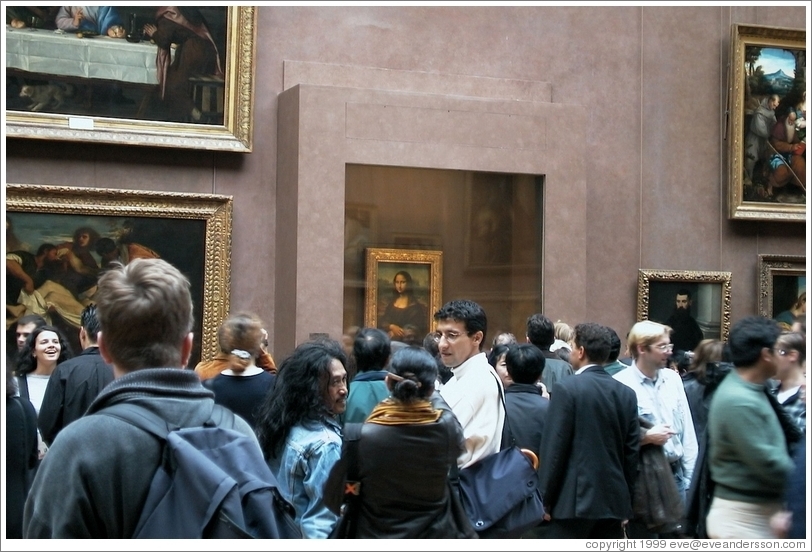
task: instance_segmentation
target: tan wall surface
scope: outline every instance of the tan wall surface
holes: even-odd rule
[[[231,309],[252,309],[266,320],[276,356],[286,356],[293,342],[313,331],[340,332],[340,318],[335,322],[336,305],[317,294],[311,264],[277,266],[279,259],[296,251],[296,240],[311,240],[326,249],[342,242],[343,226],[320,218],[341,216],[339,208],[326,200],[344,199],[337,190],[323,189],[322,210],[297,221],[289,209],[296,200],[277,192],[277,178],[299,178],[300,161],[287,159],[278,166],[277,157],[297,151],[314,157],[324,153],[277,142],[279,96],[295,76],[310,84],[353,87],[353,82],[335,82],[343,75],[357,75],[359,67],[377,69],[378,86],[365,81],[361,88],[425,89],[425,80],[436,89],[477,76],[470,89],[442,94],[499,98],[501,82],[524,83],[521,101],[568,106],[548,126],[547,141],[578,139],[572,166],[556,167],[559,181],[585,181],[584,209],[572,211],[561,201],[559,218],[584,229],[584,237],[571,243],[579,270],[574,285],[561,274],[549,274],[545,282],[545,304],[553,305],[549,316],[574,323],[587,319],[611,325],[623,336],[635,319],[637,268],[732,272],[732,321],[757,311],[757,255],[762,254],[806,254],[805,224],[726,220],[726,143],[723,139],[730,25],[740,23],[803,28],[807,17],[804,7],[260,7],[258,12],[253,154],[243,154],[11,139],[6,144],[6,182],[226,194],[234,196]],[[380,140],[352,140],[339,158],[358,163],[392,153]],[[323,84],[304,74],[319,63],[337,71]],[[311,124],[294,109],[285,113],[291,126]],[[302,297],[287,296],[297,279],[308,285]],[[434,160],[426,149],[427,167],[451,166],[454,160]],[[328,269],[340,277],[340,246]],[[320,309],[329,313],[326,331]],[[334,169],[320,177],[334,180]],[[500,164],[496,152],[488,166]],[[352,120],[373,115],[368,109]],[[406,155],[419,157],[419,147]]]

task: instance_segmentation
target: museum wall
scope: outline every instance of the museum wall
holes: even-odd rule
[[[553,272],[544,282],[543,304],[556,306],[548,315],[574,324],[588,319],[613,326],[622,337],[635,320],[638,269],[732,272],[731,311],[733,321],[758,310],[758,254],[804,255],[806,223],[727,220],[727,146],[725,131],[728,46],[732,23],[804,28],[807,16],[804,7],[262,7],[258,9],[255,67],[253,152],[248,154],[9,138],[5,150],[5,181],[11,183],[222,194],[234,196],[231,272],[231,309],[256,311],[267,323],[275,356],[286,356],[291,346],[288,314],[276,306],[291,304],[278,294],[277,277],[288,280],[289,258],[278,264],[280,242],[290,217],[277,224],[278,98],[285,90],[284,62],[291,61],[461,77],[501,79],[549,84],[552,103],[569,106],[547,129],[547,141],[582,135],[571,157],[575,179],[586,178],[585,210],[570,218],[566,200],[546,207],[568,222],[545,232],[567,232],[577,227],[571,247],[587,285],[572,287],[566,275]],[[289,313],[296,319],[296,338],[317,331],[340,337],[341,321],[319,319],[318,304]],[[295,277],[314,287],[335,285],[309,264]],[[333,241],[343,242],[343,224],[324,225]],[[285,335],[284,346],[275,347],[276,335]],[[392,188],[394,202],[401,190]]]

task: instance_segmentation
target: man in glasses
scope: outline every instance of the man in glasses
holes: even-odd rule
[[[446,303],[435,315],[439,353],[443,363],[454,374],[439,392],[456,416],[462,427],[465,440],[465,450],[458,459],[458,467],[462,469],[500,450],[501,441],[505,417],[505,412],[500,396],[502,384],[482,351],[482,347],[487,329],[487,320],[485,312],[479,304],[468,300],[456,300]]]
[[[676,372],[665,368],[673,350],[670,338],[671,330],[669,326],[646,320],[637,323],[631,328],[627,340],[629,351],[633,359],[631,366],[616,373],[613,377],[633,389],[637,395],[638,415],[654,425],[641,438],[640,445],[652,444],[662,446],[684,505],[686,493],[690,485],[698,452],[698,444],[691,414],[681,378]],[[629,538],[657,538],[633,521],[629,525]],[[664,537],[673,535],[657,535]]]

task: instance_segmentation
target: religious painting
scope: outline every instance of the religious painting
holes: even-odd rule
[[[732,28],[730,66],[728,148],[729,154],[728,217],[734,219],[795,221],[806,221],[806,169],[805,164],[806,106],[806,55],[804,30],[735,24]]]
[[[252,150],[252,121],[256,7],[218,6],[169,6],[117,5],[113,6],[11,6],[6,8],[6,136],[14,138],[33,138],[248,152]]]
[[[637,321],[650,320],[670,326],[673,332],[671,337],[675,350],[692,351],[702,339],[713,339],[726,340],[729,332],[731,309],[731,272],[672,271],[639,269],[638,277]]]
[[[379,327],[388,334],[392,340],[417,345],[422,344],[424,336],[434,329],[433,314],[440,308],[442,295],[442,252],[426,250],[369,248],[366,252],[366,272],[365,327]]]
[[[218,351],[216,332],[228,312],[229,305],[232,198],[228,196],[8,184],[6,190],[6,331],[25,314],[40,314],[74,340],[74,352],[80,351],[77,338],[81,312],[93,299],[99,277],[115,261],[125,264],[139,258],[161,258],[176,267],[190,280],[194,309],[194,342],[189,367],[213,357]],[[27,289],[23,279],[15,274],[15,268],[25,271],[34,283],[34,289]]]
[[[759,315],[775,320],[784,330],[790,331],[796,317],[806,318],[806,260],[804,256],[777,255],[759,255],[758,265],[759,279]]]

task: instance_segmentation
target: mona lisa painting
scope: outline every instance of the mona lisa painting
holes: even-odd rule
[[[366,327],[377,327],[386,332],[392,340],[410,344],[420,344],[425,336],[433,327],[433,313],[439,309],[441,299],[442,251],[369,248],[366,251],[366,282],[365,323]]]

